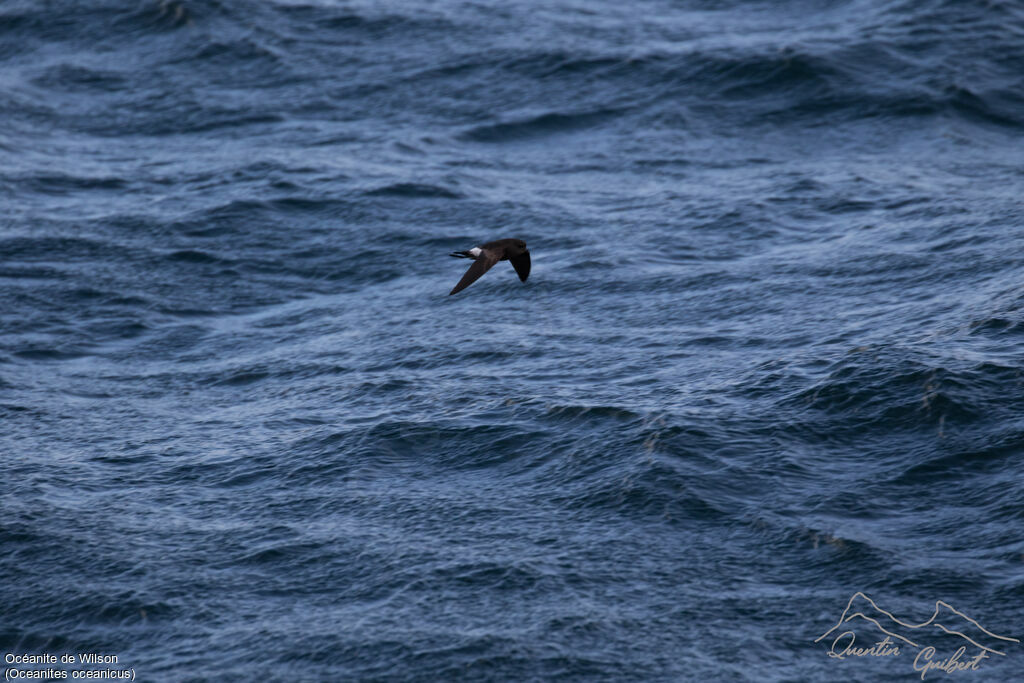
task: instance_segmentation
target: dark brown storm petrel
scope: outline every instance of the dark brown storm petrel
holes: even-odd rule
[[[450,256],[474,259],[474,262],[451,291],[450,296],[464,289],[474,282],[499,261],[506,260],[510,261],[521,281],[525,281],[529,275],[531,266],[530,255],[523,240],[507,238],[489,242],[465,251],[451,252]]]

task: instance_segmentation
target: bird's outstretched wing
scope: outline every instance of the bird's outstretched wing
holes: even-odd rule
[[[464,289],[477,280],[499,260],[499,254],[489,249],[484,249],[448,295],[452,295]]]
[[[511,263],[518,275],[521,281],[525,282],[530,274],[531,264],[530,255],[529,251],[525,251],[518,256],[513,257],[509,259]]]

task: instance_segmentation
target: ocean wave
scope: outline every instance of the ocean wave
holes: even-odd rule
[[[19,259],[23,268],[26,262],[41,262],[48,264],[44,268],[55,261],[62,261],[61,270],[67,270],[67,262],[99,262],[105,258],[116,257],[131,261],[139,253],[130,247],[108,241],[99,237],[79,237],[46,235],[36,237],[22,236],[0,237],[0,249],[8,259]]]
[[[995,316],[973,322],[970,325],[972,334],[1000,336],[1005,335],[1011,337],[1016,337],[1024,334],[1024,320],[1018,318],[1003,316]]]
[[[366,197],[386,196],[413,198],[426,198],[459,199],[465,195],[445,187],[422,183],[396,183],[363,192]]]
[[[564,421],[568,422],[597,420],[602,422],[609,419],[624,421],[628,422],[640,419],[641,415],[631,410],[617,406],[587,405],[551,405],[546,408],[546,416],[555,421]]]
[[[42,348],[28,348],[13,351],[13,355],[24,360],[37,361],[58,361],[75,360],[90,355],[89,352],[70,349]]]
[[[991,476],[997,479],[1003,472],[1014,469],[1011,460],[1024,449],[1024,428],[1018,425],[981,434],[960,437],[946,447],[918,458],[890,482],[894,486],[915,488],[924,485],[934,485],[946,481]],[[966,485],[940,497],[951,497],[962,505],[982,508],[999,503],[995,489],[972,490]]]
[[[586,509],[626,516],[659,519],[667,523],[680,523],[688,521],[703,522],[721,520],[730,514],[717,494],[718,490],[713,481],[702,477],[666,460],[655,458],[634,456],[630,461],[599,466],[591,460],[586,463],[590,473],[579,472],[562,474],[566,479],[555,498],[571,509]],[[606,452],[605,457],[612,455]]]
[[[617,116],[619,112],[612,110],[601,110],[592,112],[564,113],[550,112],[519,120],[476,126],[462,134],[461,138],[469,141],[490,143],[514,141],[583,130],[600,124]]]
[[[99,94],[119,91],[127,87],[127,80],[123,74],[109,69],[92,68],[70,63],[62,63],[55,66],[48,67],[31,81],[35,86],[46,89],[58,89],[68,92],[73,92]]]
[[[166,257],[169,261],[189,263],[204,264],[229,263],[229,261],[205,251],[192,249],[179,250],[169,253]]]
[[[988,362],[971,366],[922,356],[918,354],[877,348],[866,348],[854,352],[831,366],[826,378],[786,399],[788,405],[813,411],[829,418],[826,423],[844,431],[855,429],[927,429],[941,435],[946,430],[964,428],[989,420],[1005,412],[1005,401],[1016,395],[1024,400],[1024,382],[1020,382],[1021,370]]]

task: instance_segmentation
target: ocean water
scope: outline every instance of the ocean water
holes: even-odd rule
[[[849,0],[845,2],[265,0],[7,0],[0,7],[0,651],[10,672],[132,672],[143,681],[532,680],[614,681],[1021,680],[1024,612],[1024,4],[941,0]],[[534,267],[525,285],[504,262],[457,296],[447,296],[468,265],[447,253],[506,236],[527,241]],[[867,648],[890,632],[901,653],[837,656],[836,624]],[[985,657],[953,675],[918,667],[954,655]]]

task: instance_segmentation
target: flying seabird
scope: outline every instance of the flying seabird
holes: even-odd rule
[[[506,260],[510,261],[521,281],[525,282],[530,272],[531,262],[529,253],[523,240],[508,238],[492,241],[465,251],[451,252],[450,256],[474,259],[474,262],[451,291],[450,296],[464,289],[474,282],[499,261]]]

